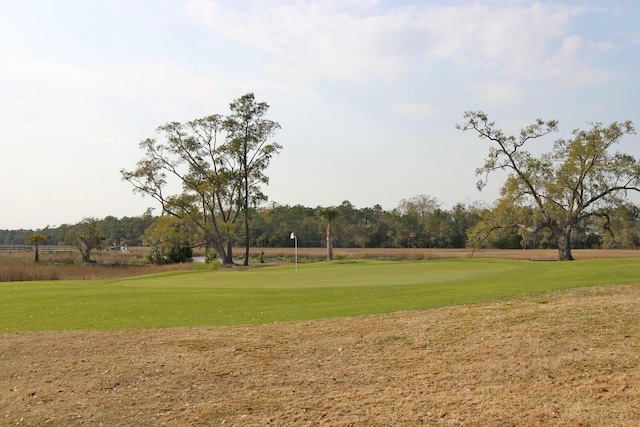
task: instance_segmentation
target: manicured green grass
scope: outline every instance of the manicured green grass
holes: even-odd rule
[[[640,283],[640,259],[603,259],[567,262],[540,262],[488,259],[456,259],[431,261],[358,261],[299,265],[297,275],[293,266],[259,268],[246,270],[186,271],[108,281],[60,281],[0,283],[0,331],[83,329],[157,328],[183,326],[248,324],[374,314],[405,310],[425,309],[453,304],[471,303],[584,286]]]

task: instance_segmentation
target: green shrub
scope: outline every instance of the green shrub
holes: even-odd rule
[[[222,265],[220,261],[216,258],[217,259],[212,259],[207,262],[203,263],[194,263],[193,266],[193,270],[199,271],[203,271],[216,270],[220,269]]]
[[[175,246],[170,249],[167,258],[167,262],[173,264],[181,263],[186,262],[192,262],[193,258],[193,251],[191,247],[186,245],[180,246]]]
[[[210,252],[208,249],[207,249],[205,253],[205,263],[209,264],[210,263],[214,262],[219,263],[218,257],[218,253],[215,251]]]
[[[166,264],[166,261],[160,250],[157,248],[152,248],[150,252],[147,257],[148,261],[153,264],[156,265],[162,265]]]

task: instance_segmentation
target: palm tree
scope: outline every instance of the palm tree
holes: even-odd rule
[[[322,210],[320,214],[327,222],[326,236],[327,256],[327,261],[333,261],[333,249],[332,226],[332,222],[336,219],[339,214],[338,210],[332,207],[330,207]]]
[[[40,233],[36,233],[28,235],[28,239],[30,243],[35,245],[35,263],[39,262],[39,243],[43,242],[46,238],[47,237]]]

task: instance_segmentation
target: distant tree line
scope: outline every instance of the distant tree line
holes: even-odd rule
[[[550,230],[540,230],[534,233],[520,228],[510,228],[488,235],[485,231],[492,226],[492,221],[503,206],[499,205],[491,207],[483,206],[479,203],[469,204],[458,203],[450,209],[443,209],[435,198],[423,194],[409,199],[403,199],[395,209],[387,212],[378,206],[357,209],[348,200],[333,208],[338,214],[333,223],[333,242],[335,247],[386,248],[454,248],[541,249],[557,248],[556,238]],[[301,247],[326,247],[326,221],[323,217],[324,207],[314,208],[273,204],[257,211],[253,223],[253,247],[280,247],[291,246],[288,233],[295,231]],[[595,218],[574,230],[572,246],[579,249],[611,248],[640,249],[640,208],[632,203],[628,203],[611,210],[607,220]],[[534,210],[522,208],[519,216],[534,216]]]
[[[105,245],[118,247],[126,245],[133,246],[143,246],[142,236],[147,228],[158,218],[151,214],[151,210],[148,210],[144,215],[133,217],[127,217],[117,218],[113,216],[108,216],[102,219],[95,219],[95,227]],[[73,236],[72,230],[78,231],[87,220],[84,220],[77,224],[65,224],[53,227],[47,226],[37,231],[47,238],[39,244],[42,246],[53,245],[68,245],[74,243],[69,241]],[[0,230],[0,245],[24,245],[29,244],[29,235],[33,235],[36,230],[20,229],[16,230]]]
[[[534,233],[522,228],[508,228],[487,237],[486,230],[492,227],[492,219],[503,215],[500,211],[508,208],[498,203],[490,208],[479,204],[457,204],[450,209],[443,209],[437,199],[426,195],[401,200],[395,209],[386,211],[380,206],[357,208],[347,200],[331,208],[333,212],[331,239],[334,247],[387,248],[454,248],[475,247],[480,248],[529,249],[558,247],[554,236],[549,230],[540,230]],[[187,220],[180,220],[170,216],[154,216],[148,211],[141,216],[117,218],[110,216],[100,219],[85,220],[79,224],[44,228],[36,231],[46,237],[40,246],[74,244],[70,240],[90,224],[100,237],[101,247],[146,245],[159,249],[161,257],[181,248],[204,247],[206,236]],[[291,233],[295,232],[300,247],[327,247],[327,208],[272,204],[251,210],[250,246],[255,247],[292,247]],[[610,211],[606,220],[596,217],[575,229],[572,240],[573,248],[640,248],[640,207],[632,203],[626,203]],[[29,245],[29,237],[37,230],[0,230],[0,245]],[[232,243],[240,247],[245,244],[244,223],[238,223],[229,233]],[[510,209],[510,214],[524,220],[536,214],[531,208]]]

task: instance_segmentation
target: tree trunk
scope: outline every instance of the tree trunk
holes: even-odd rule
[[[39,261],[39,246],[37,241],[36,240],[35,247],[35,262],[38,263]]]
[[[572,228],[568,227],[560,231],[560,233],[556,235],[558,247],[558,261],[570,261],[574,260],[571,250],[571,236]]]
[[[245,133],[244,144],[243,163],[242,167],[244,184],[244,204],[243,209],[245,228],[245,249],[244,266],[249,266],[249,244],[250,240],[249,217],[249,164],[248,153],[249,149],[248,144],[249,134],[248,136],[248,129]]]
[[[230,265],[234,263],[233,261],[232,246],[231,239],[229,239],[227,243],[227,250],[223,261],[224,263],[225,264]]]
[[[223,265],[232,264],[233,262],[231,250],[231,244],[227,243],[228,250],[225,250],[225,246],[224,242],[217,238],[216,235],[207,232],[207,240],[206,245],[207,247],[212,246],[215,250],[222,261]]]
[[[245,225],[245,249],[244,266],[248,266],[249,265],[250,243],[250,232],[248,211],[246,210],[245,211],[244,219]],[[248,209],[248,207],[245,207],[245,209]]]
[[[333,258],[333,250],[332,235],[332,231],[331,222],[329,222],[327,226],[326,236],[327,252],[327,260],[332,262]]]

